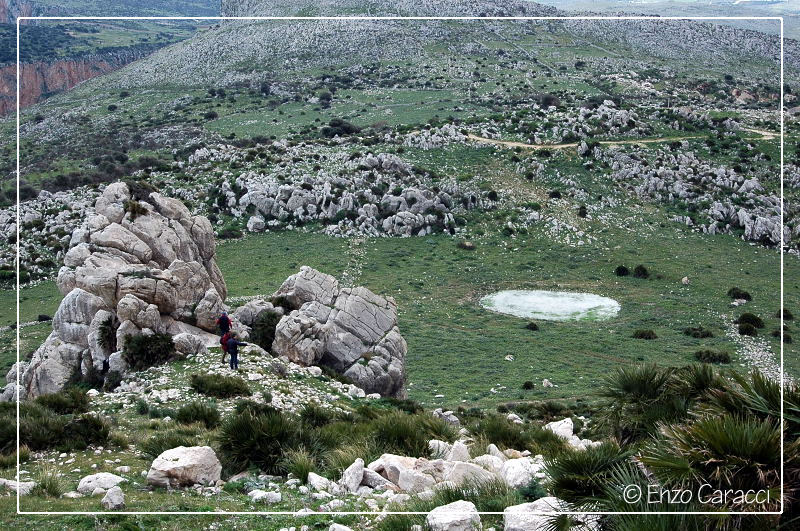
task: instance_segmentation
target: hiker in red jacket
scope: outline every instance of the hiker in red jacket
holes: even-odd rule
[[[220,341],[222,352],[222,364],[225,365],[226,361],[226,356],[228,352],[228,347],[227,345],[228,341],[231,337],[231,331],[227,331],[221,338]]]
[[[231,327],[232,323],[226,312],[223,311],[219,318],[216,320],[216,324],[218,325],[222,336],[229,332]]]

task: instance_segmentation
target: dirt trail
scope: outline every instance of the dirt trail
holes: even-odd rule
[[[521,142],[500,140],[487,138],[471,134],[467,134],[467,138],[479,142],[487,143],[509,147],[517,147],[529,149],[561,149],[575,147],[579,146],[577,142],[556,144],[529,144]],[[622,140],[613,140],[599,141],[599,144],[604,145],[644,144],[677,141],[692,139],[706,138],[702,135],[691,135],[693,136],[645,138]],[[756,133],[760,135],[759,140],[771,140],[777,137],[777,133],[749,128],[743,128],[744,131]]]

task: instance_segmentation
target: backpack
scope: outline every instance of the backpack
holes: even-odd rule
[[[227,343],[230,338],[230,334],[231,333],[227,332],[220,338],[220,343],[224,352],[227,352]]]

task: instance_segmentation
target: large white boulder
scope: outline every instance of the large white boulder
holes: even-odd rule
[[[108,490],[101,501],[101,505],[107,510],[119,510],[125,508],[125,499],[123,491],[121,490],[119,486],[114,486]]]
[[[147,475],[147,483],[154,486],[163,487],[171,487],[190,486],[196,484],[213,484],[220,479],[222,467],[213,449],[207,446],[188,447],[180,446],[162,453],[154,460]]]
[[[106,472],[102,472],[86,476],[81,479],[76,490],[82,494],[90,494],[97,488],[107,490],[126,481],[126,479],[114,474]]]
[[[534,462],[534,460],[528,457],[514,459],[510,459],[501,464],[500,475],[508,486],[514,488],[521,488],[527,486],[535,476],[543,467],[541,464]]]
[[[436,508],[427,515],[426,524],[431,531],[476,531],[482,529],[480,518],[474,503],[461,500],[445,505]]]
[[[560,512],[568,511],[569,509],[565,502],[554,497],[545,497],[530,503],[526,503],[514,506],[507,507],[504,511],[503,519],[504,523],[504,531],[545,531],[551,529],[550,523],[553,517]]]
[[[344,470],[342,477],[339,484],[348,492],[355,493],[358,489],[362,482],[364,471],[364,460],[358,457],[348,468]]]

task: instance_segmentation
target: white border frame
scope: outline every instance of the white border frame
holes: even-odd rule
[[[186,16],[175,17],[159,16],[126,17],[118,16],[103,17],[79,16],[69,17],[43,16],[39,17],[16,17],[16,146],[17,166],[16,273],[16,320],[17,364],[20,360],[20,285],[19,281],[20,203],[19,185],[20,175],[20,22],[26,20],[200,20],[216,21],[235,20],[264,21],[347,20],[364,21],[387,20],[413,20],[418,21],[435,20],[458,21],[479,20],[514,21],[551,20],[685,20],[713,21],[730,20],[771,20],[780,22],[780,109],[780,221],[782,230],[784,222],[784,17],[712,16],[564,16],[542,17],[511,16],[507,17],[493,16],[482,17],[460,16],[441,17],[427,16],[321,16],[317,17],[305,16],[192,17]],[[292,511],[76,511],[20,511],[20,489],[16,489],[16,515],[207,515],[281,515],[301,518],[305,516],[390,515],[394,514],[424,515],[428,512],[384,511],[360,511],[299,513]],[[611,515],[615,514],[634,515],[781,515],[784,511],[784,440],[781,436],[780,492],[781,496],[780,511],[757,512],[749,511],[734,512],[702,511],[673,512],[655,511],[651,512],[643,511],[620,512],[608,511],[588,511],[548,512],[534,511],[515,514],[546,515]],[[780,254],[780,309],[784,308],[784,235],[781,229]],[[781,312],[780,361],[780,386],[784,388],[784,369],[783,316]],[[19,449],[20,445],[19,397],[17,403],[17,451],[16,482],[20,481]],[[782,433],[784,422],[784,399],[782,391],[780,403]],[[503,512],[478,512],[482,515],[503,515]],[[21,373],[17,371],[17,389],[21,389]]]

